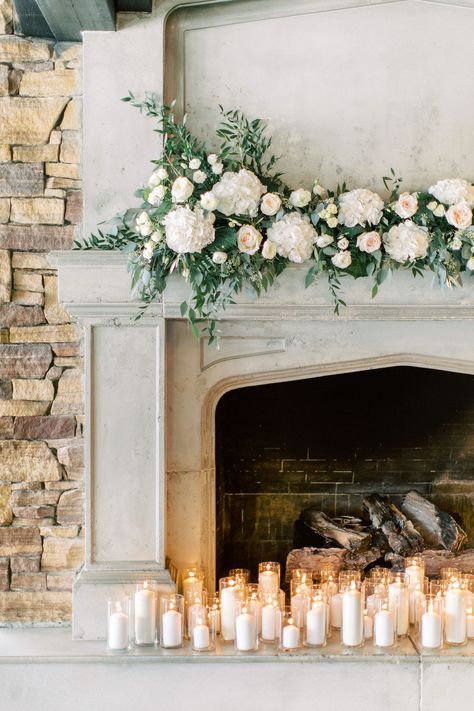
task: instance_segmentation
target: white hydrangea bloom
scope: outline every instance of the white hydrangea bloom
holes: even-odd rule
[[[253,217],[257,215],[260,200],[266,189],[261,183],[255,174],[246,169],[242,169],[237,172],[228,172],[224,173],[218,183],[213,186],[212,191],[217,200],[218,204],[217,209],[226,216],[235,215],[247,215]]]
[[[292,212],[287,214],[280,220],[276,222],[269,228],[267,233],[268,239],[277,245],[278,254],[296,263],[301,263],[309,259],[312,253],[317,234],[308,217],[297,212]]]
[[[383,200],[375,193],[367,189],[362,188],[343,193],[339,196],[339,222],[348,227],[354,227],[357,225],[365,226],[366,224],[377,225],[381,219],[384,206]]]
[[[205,217],[203,210],[197,206],[194,211],[187,206],[180,206],[175,208],[167,214],[163,221],[165,228],[165,237],[168,247],[179,254],[201,252],[204,247],[212,243],[215,237],[215,231],[213,225],[213,215],[208,213]]]
[[[429,234],[427,229],[419,226],[408,220],[391,228],[384,240],[385,246],[385,252],[396,261],[402,263],[427,256],[429,244]]]
[[[450,205],[462,202],[466,202],[472,205],[474,204],[474,187],[465,179],[444,179],[439,181],[428,189],[428,192],[436,198],[439,202]]]

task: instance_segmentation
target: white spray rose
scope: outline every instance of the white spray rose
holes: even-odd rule
[[[182,176],[177,178],[174,182],[172,186],[172,198],[173,202],[178,203],[186,202],[191,196],[193,192],[194,188],[192,183],[186,177]]]
[[[212,261],[216,264],[220,265],[224,264],[227,260],[228,256],[225,252],[221,251],[217,251],[213,253],[212,257]]]
[[[217,162],[212,165],[212,172],[216,175],[221,175],[223,171],[224,167],[223,163],[221,162]]]
[[[166,187],[161,184],[154,188],[150,193],[147,199],[148,203],[154,206],[161,204],[162,201],[166,193]]]
[[[292,206],[296,208],[302,208],[306,206],[310,202],[311,198],[311,193],[305,189],[301,188],[294,191],[290,193],[289,201]]]
[[[446,210],[443,204],[438,204],[433,211],[433,214],[437,217],[442,217],[445,215],[446,211]]]
[[[411,220],[394,226],[389,231],[385,241],[385,251],[396,261],[402,263],[413,260],[426,257],[428,252],[429,242],[429,235],[427,229],[417,226]]]
[[[463,243],[459,236],[455,236],[452,240],[449,246],[451,250],[456,251],[461,249],[463,245]]]
[[[143,211],[137,216],[136,221],[136,227],[137,231],[141,236],[145,237],[150,235],[154,231],[154,227],[152,222],[150,218],[147,213]]]
[[[205,172],[199,170],[193,173],[193,181],[197,184],[202,184],[207,178],[207,176]]]
[[[458,229],[465,229],[471,225],[473,215],[472,210],[466,202],[461,202],[454,205],[451,205],[446,212],[446,218],[448,223]]]
[[[275,193],[266,193],[263,197],[261,201],[260,209],[263,214],[269,216],[273,216],[280,210],[281,206],[281,199],[279,195]]]
[[[207,211],[214,211],[217,207],[218,201],[214,194],[210,191],[202,194],[200,199],[201,207]]]
[[[167,170],[163,167],[159,167],[155,172],[158,177],[162,180],[163,180],[167,179],[168,175],[168,174]]]
[[[282,256],[287,258],[291,261],[297,263],[301,263],[309,259],[312,253],[317,234],[308,217],[304,216],[297,212],[292,212],[287,214],[280,220],[274,223],[268,230],[268,238],[277,245],[278,253]]]
[[[403,219],[411,218],[417,212],[418,208],[418,197],[416,193],[403,193],[399,196],[394,208],[395,213]]]
[[[328,217],[326,220],[327,223],[330,228],[336,228],[338,224],[338,220],[337,217],[333,216],[332,217]]]
[[[161,232],[155,230],[150,236],[151,241],[155,242],[153,243],[157,243],[162,240],[162,236]]]
[[[343,237],[337,241],[337,245],[338,249],[342,250],[346,250],[349,246],[349,241],[347,238]]]
[[[218,161],[218,156],[215,154],[209,154],[207,158],[207,162],[212,166],[216,164]]]
[[[189,164],[189,168],[194,171],[199,169],[201,165],[201,160],[198,158],[194,158],[190,160]]]
[[[313,194],[317,196],[324,200],[325,199],[327,198],[327,194],[328,194],[326,189],[316,181],[313,187]]]
[[[150,261],[152,258],[155,245],[153,241],[147,241],[144,245],[142,252],[142,255],[145,260]]]
[[[316,239],[316,244],[318,247],[322,249],[334,242],[334,238],[332,235],[326,234],[321,234],[323,235],[319,235]]]
[[[380,249],[381,245],[381,238],[378,232],[374,231],[363,233],[357,237],[357,246],[359,250],[370,254]]]
[[[338,208],[336,204],[334,203],[330,203],[327,205],[326,212],[330,215],[336,215],[338,211]]]
[[[162,181],[161,177],[159,176],[158,171],[154,171],[151,175],[148,181],[148,187],[153,188],[160,184]]]
[[[178,206],[166,215],[163,221],[165,228],[165,235],[167,246],[179,254],[201,252],[204,247],[212,243],[215,237],[215,233],[212,220],[210,215],[205,215],[200,207],[196,207],[193,212],[188,206]]]
[[[343,269],[347,269],[351,265],[352,261],[351,253],[348,251],[340,251],[332,256],[331,260],[334,265],[338,268]]]
[[[212,191],[218,202],[218,210],[227,216],[234,215],[247,215],[253,217],[257,215],[260,200],[266,189],[261,183],[255,174],[246,169],[242,169],[237,172],[226,172],[217,183],[213,186]]]
[[[440,202],[450,205],[462,202],[466,202],[471,203],[474,197],[471,184],[467,181],[462,179],[445,179],[439,181],[428,189],[428,192],[436,198]]]
[[[262,250],[262,256],[266,259],[271,260],[276,256],[277,252],[277,245],[273,242],[271,240],[267,239],[263,245]]]
[[[381,219],[384,206],[383,200],[375,193],[367,189],[357,189],[341,194],[339,198],[339,221],[347,227],[353,227],[357,225],[365,226],[366,224],[377,225]]]
[[[473,256],[471,257],[470,257],[466,264],[467,269],[471,271],[474,271],[474,256]]]
[[[262,238],[262,234],[251,225],[243,225],[238,232],[238,238],[237,242],[239,250],[244,253],[251,255],[255,254],[259,249]]]

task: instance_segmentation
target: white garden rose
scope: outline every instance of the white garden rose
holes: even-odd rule
[[[370,254],[380,249],[381,245],[381,238],[378,232],[373,231],[363,233],[357,237],[357,246],[359,250]]]
[[[218,204],[217,209],[226,216],[235,215],[247,215],[253,217],[257,216],[260,200],[266,189],[261,183],[255,174],[246,169],[242,169],[237,172],[228,172],[224,173],[220,180],[213,186],[212,191],[217,200]]]
[[[470,257],[466,264],[467,269],[471,271],[474,271],[474,256],[473,256],[471,257]]]
[[[277,245],[278,253],[282,256],[287,258],[291,261],[297,263],[302,263],[310,258],[317,235],[316,231],[310,222],[308,216],[304,216],[297,212],[292,212],[287,214],[280,220],[274,223],[268,230],[268,238]]]
[[[406,192],[400,195],[394,207],[396,214],[403,219],[407,219],[412,217],[417,212],[418,208],[418,197],[416,193],[411,194]]]
[[[305,189],[301,188],[294,191],[290,193],[289,201],[292,206],[296,208],[302,208],[306,206],[310,202],[311,198],[311,193]]]
[[[147,199],[148,203],[154,206],[160,205],[166,193],[166,186],[160,184],[153,188],[153,189],[150,193]]]
[[[201,165],[201,160],[198,158],[194,158],[190,160],[189,164],[189,168],[194,171],[199,169]]]
[[[374,225],[379,224],[384,206],[383,200],[375,193],[367,189],[356,189],[341,194],[339,198],[339,222],[348,227],[353,227],[357,225],[365,226],[367,224]]]
[[[281,206],[281,199],[279,195],[275,193],[266,193],[262,198],[260,208],[261,212],[265,215],[269,216],[273,216],[280,210]]]
[[[240,252],[252,255],[258,251],[262,240],[262,234],[251,225],[243,225],[239,230],[237,243]]]
[[[218,156],[215,154],[209,154],[207,158],[207,161],[211,166],[216,164],[218,161]]]
[[[207,174],[203,171],[199,170],[193,173],[193,181],[197,184],[202,184],[207,178]]]
[[[227,260],[228,256],[225,252],[221,251],[217,251],[213,253],[212,257],[212,261],[216,264],[220,265],[224,264]]]
[[[145,237],[150,235],[154,230],[154,226],[148,214],[144,211],[137,216],[136,221],[136,227],[137,231],[141,236]]]
[[[201,252],[204,247],[210,244],[214,241],[215,233],[213,225],[212,214],[205,215],[199,206],[192,210],[187,206],[178,206],[166,215],[163,221],[165,228],[165,236],[168,247],[179,254]]]
[[[221,175],[223,171],[224,167],[223,163],[221,162],[217,162],[212,165],[212,172],[216,175]]]
[[[462,202],[468,202],[472,204],[474,196],[472,187],[470,183],[463,179],[445,179],[439,181],[428,189],[428,192],[436,198],[440,202],[445,204],[452,205]]]
[[[202,194],[200,199],[201,207],[207,211],[214,211],[217,207],[218,201],[214,194],[210,191]]]
[[[463,245],[463,243],[460,237],[456,236],[452,239],[452,240],[449,246],[451,250],[456,251],[461,249]]]
[[[465,202],[461,202],[454,205],[451,205],[446,212],[446,221],[457,229],[465,229],[471,225],[473,215],[471,207]]]
[[[408,220],[401,224],[393,226],[389,231],[384,241],[386,253],[396,261],[401,263],[427,257],[429,242],[429,234],[427,229],[417,226],[413,222]]]
[[[334,255],[332,256],[331,260],[334,265],[335,266],[340,269],[347,269],[351,265],[352,261],[351,253],[348,251],[339,251]]]
[[[177,178],[174,182],[172,186],[172,198],[173,202],[178,203],[186,202],[192,194],[194,189],[193,184],[186,177],[182,176]]]
[[[337,217],[333,216],[332,217],[328,217],[326,220],[327,223],[330,228],[336,228],[338,224],[338,220]]]
[[[262,255],[264,258],[269,260],[274,258],[277,253],[277,245],[271,240],[267,239],[263,245],[262,250]]]
[[[316,246],[322,249],[334,242],[334,238],[332,235],[328,234],[322,234],[316,237]]]
[[[349,246],[349,241],[347,238],[343,237],[337,241],[337,245],[338,249],[342,250],[346,250]]]

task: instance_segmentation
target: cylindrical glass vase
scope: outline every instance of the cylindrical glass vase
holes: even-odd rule
[[[419,629],[419,638],[421,646],[426,649],[438,649],[442,647],[443,643],[443,599],[437,595],[427,595],[420,620]]]
[[[266,644],[274,644],[277,638],[277,627],[279,619],[279,605],[278,596],[273,594],[263,594],[260,599],[261,603],[261,613],[260,640]]]
[[[261,562],[258,567],[258,581],[260,588],[260,592],[263,594],[276,594],[280,588],[280,564],[276,562]]]
[[[214,651],[216,644],[216,636],[215,617],[209,615],[209,608],[200,609],[194,608],[189,610],[190,620],[190,637],[193,650],[199,652],[205,652]]]
[[[157,620],[157,587],[156,583],[146,581],[142,584],[137,584],[134,599],[134,643],[138,646],[150,646],[156,644]]]
[[[249,583],[250,579],[250,570],[242,568],[234,568],[229,571],[228,577],[233,577],[238,583],[241,587],[245,587]]]
[[[342,605],[341,636],[341,641],[344,646],[355,647],[361,646],[364,642],[364,619],[365,599],[364,584],[359,580],[353,579],[350,582],[346,582],[341,585]]]
[[[109,651],[116,652],[125,652],[130,649],[131,629],[131,599],[127,596],[123,596],[118,598],[107,600],[107,647]]]
[[[235,625],[236,605],[237,601],[241,599],[243,593],[242,589],[235,579],[230,577],[225,577],[219,580],[220,614],[221,637],[224,642],[233,642],[235,638]]]
[[[221,623],[220,602],[219,593],[217,593],[208,596],[208,605],[209,623],[211,627],[211,623],[215,629],[216,635],[220,634],[221,627]]]
[[[453,582],[448,584],[445,594],[444,603],[444,620],[445,640],[448,645],[455,646],[461,646],[467,642],[467,591],[461,587],[458,580],[454,580]]]
[[[190,593],[186,596],[184,601],[185,603],[186,621],[185,632],[186,638],[191,639],[192,637],[192,627],[193,621],[199,618],[204,619],[207,615],[207,592],[204,588],[201,592]]]
[[[235,621],[235,627],[234,642],[236,650],[242,652],[248,652],[257,650],[258,646],[258,629],[256,608],[249,608],[247,600],[239,600],[236,602]]]
[[[393,647],[396,642],[396,620],[394,612],[389,607],[388,600],[388,596],[376,594],[374,610],[373,639],[374,645],[383,648]]]
[[[200,593],[204,586],[204,571],[200,567],[194,566],[183,569],[182,576],[182,593],[184,597],[192,593]]]
[[[303,642],[304,646],[313,647],[323,646],[326,644],[327,632],[327,616],[328,608],[326,595],[319,587],[311,596],[309,608],[306,612],[304,621]]]
[[[420,556],[413,556],[409,557],[406,557],[404,561],[405,569],[405,573],[408,585],[411,590],[415,589],[418,584],[420,591],[423,587],[425,572],[425,564],[423,558]]]
[[[292,610],[290,606],[286,606],[279,612],[278,648],[282,651],[295,651],[301,647],[301,631],[298,625],[296,625],[293,616]]]
[[[304,625],[305,614],[309,608],[313,589],[312,579],[305,582],[301,582],[297,579],[292,579],[290,582],[291,606],[295,623],[300,629],[303,629]]]
[[[163,648],[177,648],[182,646],[184,635],[184,599],[182,595],[173,593],[164,595],[160,598],[160,643]]]
[[[409,592],[408,579],[405,573],[396,572],[390,579],[388,587],[388,607],[394,617],[396,626],[396,632],[397,636],[406,636],[409,631]]]

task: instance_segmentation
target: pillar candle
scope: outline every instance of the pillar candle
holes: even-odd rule
[[[446,590],[445,601],[445,631],[446,641],[451,644],[461,644],[465,642],[466,638],[467,619],[466,600],[465,591],[454,585]]]
[[[374,623],[374,644],[381,647],[388,647],[393,645],[394,641],[394,621],[392,613],[387,609],[383,609],[375,614]]]
[[[148,589],[145,583],[145,587],[135,593],[134,602],[135,626],[135,640],[136,644],[150,645],[155,643],[156,629],[156,600],[154,592]]]
[[[275,637],[275,625],[276,621],[275,606],[272,604],[267,604],[262,607],[261,620],[261,636],[264,641],[274,641]]]
[[[224,640],[229,641],[233,641],[235,637],[235,607],[238,597],[239,587],[229,587],[221,590],[221,634]]]
[[[411,589],[409,595],[409,620],[410,624],[415,624],[419,619],[420,612],[422,609],[423,604],[425,600],[425,596],[423,592],[419,589]]]
[[[299,592],[292,596],[291,601],[292,614],[296,625],[301,628],[304,626],[304,616],[305,608],[307,604],[308,596],[301,592]]]
[[[422,616],[421,621],[421,643],[423,647],[433,649],[440,647],[442,640],[442,632],[441,615],[430,607]]]
[[[389,585],[388,594],[389,592],[389,609],[392,613],[396,622],[396,633],[401,636],[408,634],[409,628],[409,590],[402,580],[397,580]]]
[[[208,626],[203,624],[201,620],[197,620],[198,624],[194,627],[192,631],[193,639],[193,648],[200,650],[205,650],[209,648],[210,637],[209,630]]]
[[[470,639],[474,638],[474,616],[471,611],[467,616],[467,637]]]
[[[372,616],[368,614],[364,614],[364,639],[368,639],[372,638],[373,634],[373,620]]]
[[[256,637],[257,633],[256,626],[256,619],[255,615],[243,611],[235,618],[235,640],[236,646],[239,651],[249,651],[255,649],[256,645]]]
[[[183,595],[185,599],[189,599],[190,596],[195,594],[199,595],[203,589],[203,580],[199,577],[194,576],[196,575],[190,575],[183,580]]]
[[[277,595],[279,590],[279,578],[278,574],[274,571],[270,570],[264,570],[259,573],[258,584],[259,582],[260,589],[263,594],[272,594]]]
[[[209,611],[209,621],[212,626],[213,623],[215,632],[217,634],[221,633],[220,632],[221,625],[220,616],[220,611],[218,608],[214,608]]]
[[[337,593],[331,597],[330,602],[330,614],[331,626],[340,630],[342,622],[342,595],[339,593]]]
[[[408,578],[409,589],[415,590],[418,584],[420,590],[423,586],[424,578],[424,572],[422,568],[418,565],[413,564],[405,568],[405,573]]]
[[[162,641],[164,647],[179,647],[182,643],[182,616],[180,612],[174,609],[170,609],[162,615],[161,625]]]
[[[362,594],[356,588],[351,586],[351,589],[345,591],[342,595],[342,641],[345,646],[359,646],[363,641],[363,613]]]
[[[206,613],[206,607],[200,603],[196,602],[188,607],[188,612],[187,616],[188,624],[188,636],[191,637],[193,614],[195,620],[199,618],[201,619],[205,619]]]
[[[295,649],[299,646],[300,632],[299,627],[293,624],[289,624],[284,626],[282,632],[282,647],[285,649]]]
[[[115,650],[123,650],[128,648],[129,642],[129,630],[128,626],[129,620],[128,616],[119,606],[109,619],[108,638],[108,648]]]
[[[320,600],[313,603],[311,608],[306,615],[306,642],[311,645],[321,645],[325,643],[326,635],[326,603]]]

